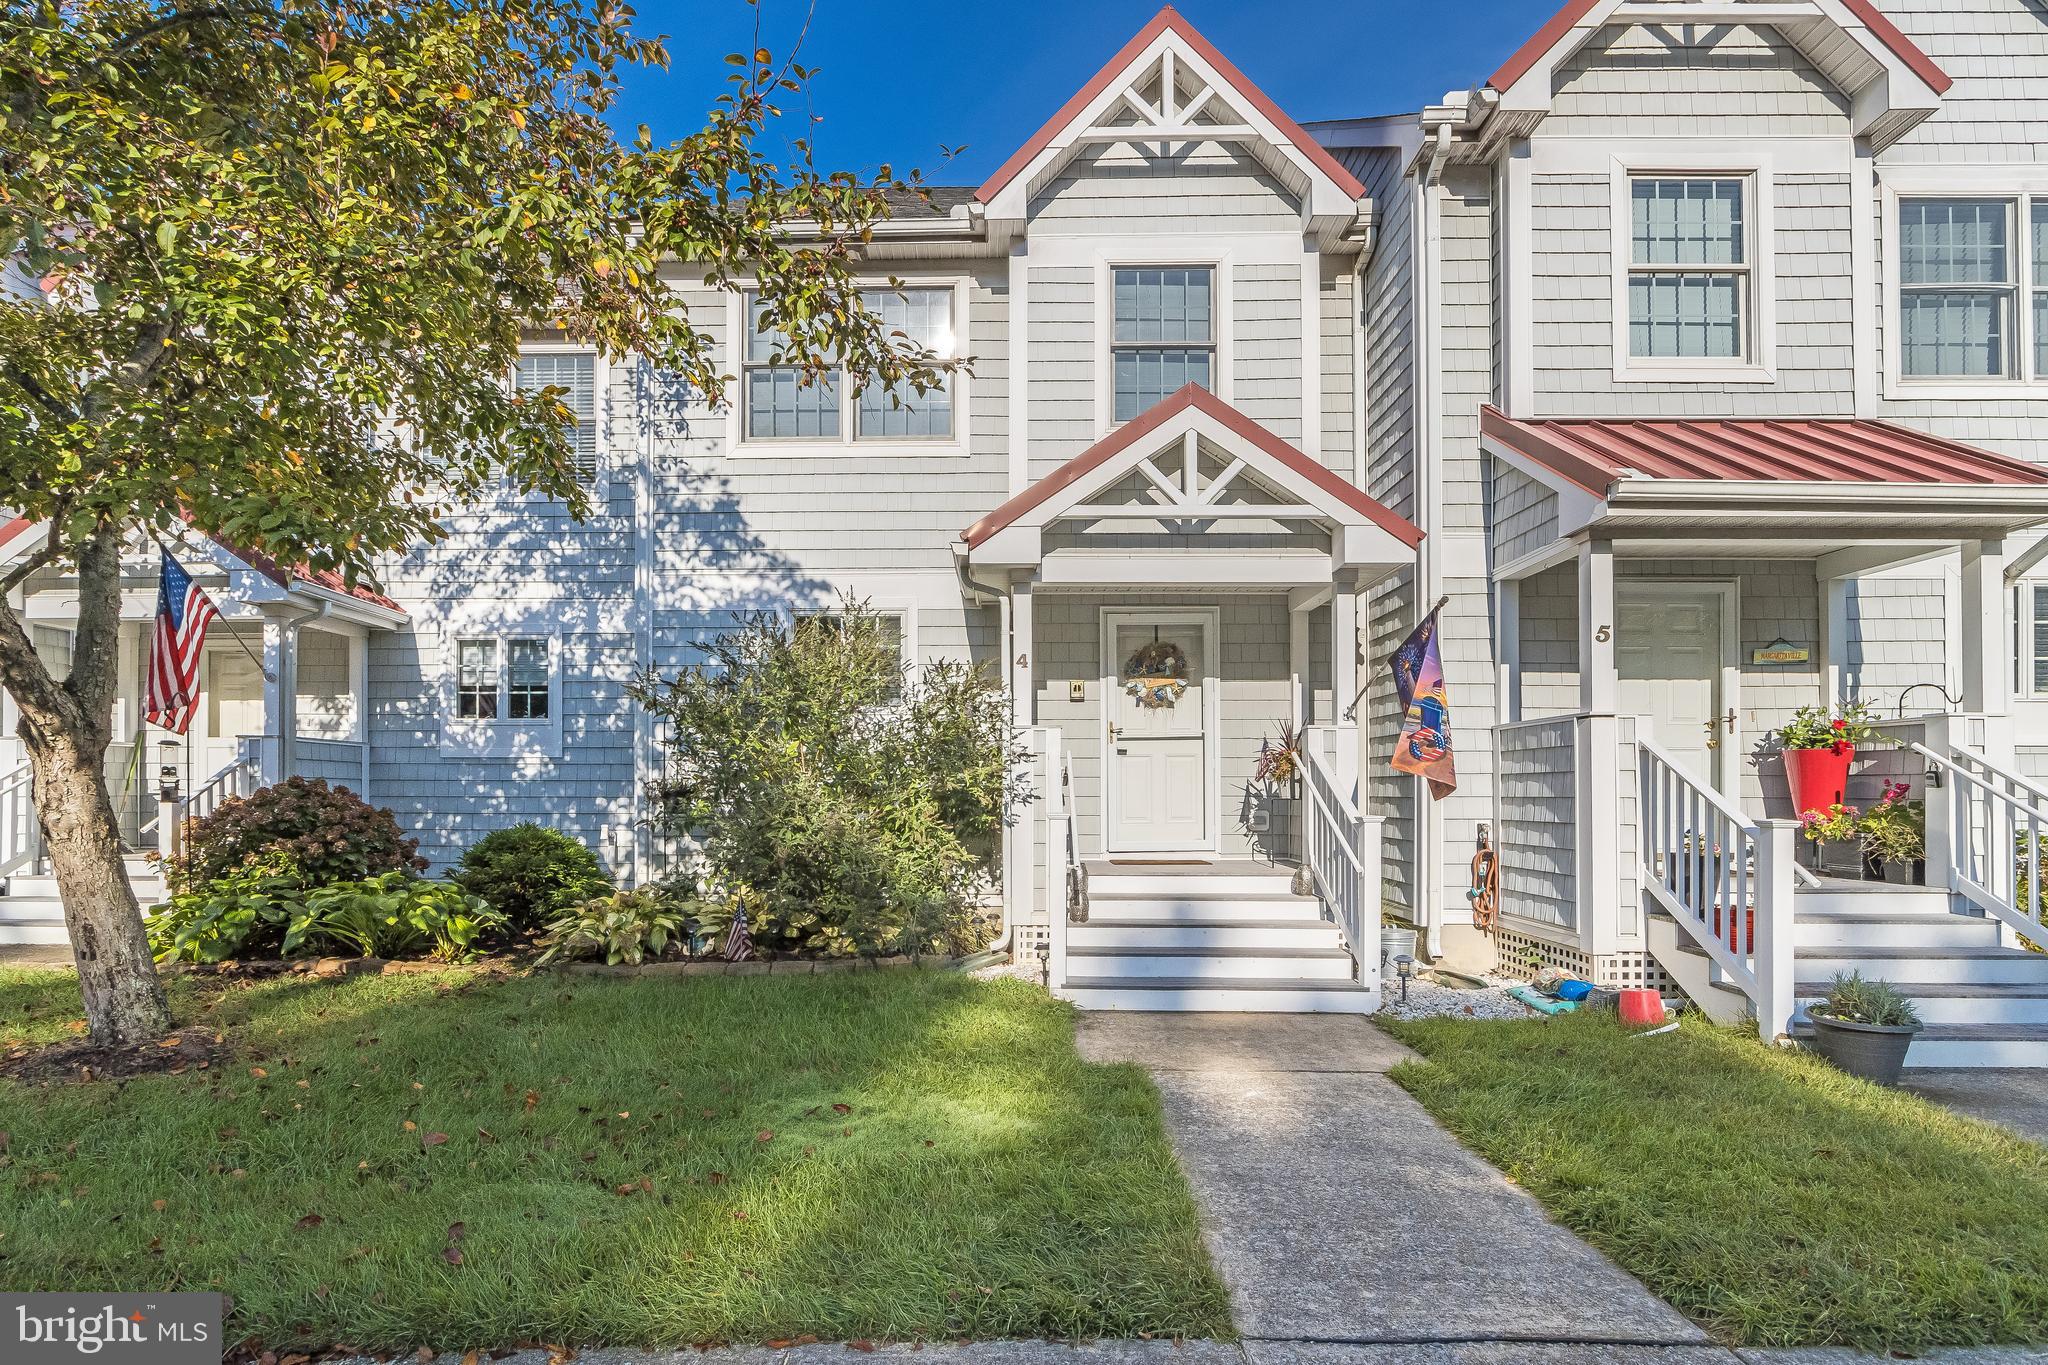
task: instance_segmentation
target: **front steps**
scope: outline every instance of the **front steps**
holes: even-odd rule
[[[69,941],[62,906],[53,874],[18,872],[6,878],[5,892],[0,894],[0,947],[18,945],[67,945]],[[138,854],[125,858],[130,884],[144,910],[163,899],[164,888],[158,867],[153,860]]]
[[[1911,999],[1926,1028],[1916,1036],[1905,1062],[1909,1068],[1960,1067],[2048,1068],[2048,956],[2003,945],[2000,923],[1988,917],[1955,911],[1945,890],[1878,883],[1827,881],[1816,887],[1799,886],[1794,897],[1796,1039],[1811,1037],[1804,1006],[1825,996],[1834,975],[1853,971],[1892,983]],[[1653,911],[1649,923],[1652,952],[1702,1011],[1719,1021],[1732,1022],[1752,1015],[1746,995],[1711,978],[1710,959],[1668,916]]]
[[[1326,1013],[1367,1013],[1377,1006],[1377,992],[1360,984],[1336,926],[1323,918],[1318,900],[1291,894],[1291,869],[1230,862],[1175,866],[1140,861],[1093,860],[1088,864],[1090,905],[1088,922],[1068,926],[1067,980],[1059,995],[1088,1010]]]

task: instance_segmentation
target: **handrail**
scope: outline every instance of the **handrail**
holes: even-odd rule
[[[1368,935],[1368,908],[1376,932],[1379,914],[1376,822],[1363,817],[1340,787],[1325,758],[1315,745],[1303,746],[1302,779],[1305,825],[1305,858],[1315,892],[1331,913],[1353,958],[1358,979],[1371,983],[1378,971],[1376,933]]]
[[[1928,853],[1930,874],[1945,866],[1949,891],[1961,895],[2037,943],[2043,939],[2043,840],[2048,837],[2048,808],[2021,795],[2047,797],[2035,784],[1994,764],[1982,753],[1953,749],[1945,753],[1918,742],[1910,747],[1946,776],[1946,819],[1929,821]],[[1926,793],[1932,808],[1935,793]]]
[[[32,765],[24,761],[0,777],[0,875],[7,875],[34,862],[40,854],[40,830],[33,804]]]
[[[1038,754],[1044,759],[1045,785],[1045,840],[1047,872],[1043,897],[1048,921],[1047,987],[1057,996],[1066,986],[1070,916],[1075,912],[1077,896],[1085,907],[1085,872],[1080,865],[1071,808],[1071,774],[1062,731],[1051,728],[1037,731],[1043,742]]]
[[[1793,827],[1789,822],[1752,821],[1723,796],[1685,771],[1670,754],[1648,739],[1637,738],[1641,877],[1644,890],[1753,1003],[1761,1036],[1769,1042],[1789,1033],[1793,1001]]]

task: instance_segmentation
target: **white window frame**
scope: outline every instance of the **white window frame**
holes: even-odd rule
[[[2036,651],[2035,628],[2037,619],[2048,623],[2048,603],[2038,614],[2036,608],[2036,592],[2048,593],[2048,577],[2022,579],[2015,584],[2016,601],[2013,608],[2015,659],[2014,697],[2027,700],[2048,701],[2048,686],[2036,686],[2035,667],[2038,658],[2048,658],[2048,651]]]
[[[1217,243],[1193,239],[1186,243],[1168,242],[1131,245],[1133,249],[1095,255],[1096,290],[1094,324],[1096,371],[1096,433],[1098,438],[1122,425],[1115,420],[1115,272],[1122,269],[1206,267],[1212,271],[1212,308],[1215,327],[1213,346],[1215,356],[1211,392],[1227,404],[1231,402],[1235,350],[1233,252]],[[1317,325],[1312,318],[1305,326]]]
[[[519,355],[588,355],[593,361],[594,472],[591,479],[583,485],[593,502],[599,503],[609,492],[610,466],[609,417],[610,364],[600,350],[590,345],[564,340],[521,341]],[[517,366],[506,378],[508,389],[517,393]]]
[[[563,646],[557,623],[541,611],[510,616],[457,616],[442,624],[443,661],[440,692],[441,718],[441,751],[444,756],[482,758],[559,757],[562,751],[563,715]],[[514,640],[543,640],[548,650],[548,717],[540,719],[509,717],[510,642]],[[494,640],[498,653],[499,715],[492,719],[459,716],[460,641]]]
[[[1971,166],[1888,168],[1880,192],[1881,279],[1880,307],[1884,328],[1883,366],[1886,397],[1894,400],[2048,397],[2048,373],[2036,373],[2033,301],[2044,290],[2034,284],[2030,217],[2032,201],[2048,202],[2048,165],[2006,167]],[[2005,378],[1912,377],[1905,374],[1902,343],[1900,213],[1902,199],[1996,199],[2012,202],[2016,234],[2010,243],[2016,277],[2015,374]]]
[[[907,601],[863,599],[863,603],[869,613],[877,617],[894,617],[899,624],[899,651],[903,674],[902,687],[907,688],[920,659],[917,637],[917,606]],[[807,608],[787,608],[785,615],[792,630],[799,621],[824,617],[845,617],[847,613],[842,602]]]
[[[861,455],[958,457],[966,454],[971,415],[972,377],[965,367],[953,373],[953,431],[947,437],[857,437],[858,401],[849,374],[842,368],[839,436],[832,438],[752,438],[746,432],[744,376],[749,335],[748,296],[758,291],[756,282],[737,284],[727,296],[726,314],[732,377],[727,386],[726,447],[733,455],[751,458],[838,458],[857,451]],[[897,282],[904,289],[952,289],[956,355],[970,359],[970,314],[972,277],[964,275],[900,277]],[[887,290],[893,287],[888,277],[858,277],[854,286],[862,290]]]
[[[1615,382],[1635,384],[1767,384],[1776,382],[1775,180],[1770,159],[1759,157],[1732,162],[1723,156],[1677,153],[1639,160],[1612,158],[1609,239],[1612,320],[1612,371]],[[1630,354],[1629,282],[1635,271],[1632,248],[1632,187],[1635,180],[1662,178],[1739,180],[1744,182],[1745,267],[1701,268],[1701,272],[1745,274],[1748,284],[1745,300],[1746,334],[1743,356],[1728,359],[1635,357]]]

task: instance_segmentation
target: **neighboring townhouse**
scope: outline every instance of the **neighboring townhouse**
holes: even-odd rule
[[[220,546],[202,567],[231,599],[199,733],[176,754],[199,807],[264,777],[349,762],[443,865],[486,828],[536,818],[578,834],[627,878],[654,876],[669,855],[644,825],[641,789],[663,758],[626,688],[639,671],[680,669],[744,613],[829,614],[851,592],[897,621],[905,659],[969,657],[1005,679],[1037,795],[1004,850],[1005,936],[1071,999],[1108,1008],[1372,1009],[1381,906],[1418,924],[1429,956],[1476,968],[1544,960],[1610,984],[1677,985],[1717,1015],[1755,1015],[1767,1037],[1797,1028],[1797,1000],[1838,965],[1908,982],[1936,1027],[1916,1059],[2048,1063],[2048,965],[2013,946],[2036,910],[2008,852],[2047,815],[2048,595],[2035,528],[2048,520],[2048,57],[2048,15],[2026,0],[1572,0],[1482,83],[1423,111],[1299,126],[1177,13],[1162,10],[984,184],[904,201],[869,251],[875,304],[895,327],[973,362],[946,392],[896,406],[852,379],[803,388],[754,326],[751,301],[675,270],[677,293],[726,353],[727,402],[536,332],[515,379],[571,393],[595,515],[511,495],[451,519],[449,537],[390,566],[376,600],[341,600]],[[1901,779],[1929,800],[1928,887],[1850,890],[1851,866],[1796,867],[1792,801],[1765,739],[1797,706],[1861,697],[1900,719],[1852,780],[1852,801]],[[1458,789],[1440,802],[1389,763],[1403,720],[1384,661],[1438,601]],[[1253,780],[1259,749],[1287,723],[1308,727],[1306,772],[1286,784]],[[1479,851],[1499,856],[1499,921],[1479,933],[1468,892]],[[31,584],[55,649],[62,649],[62,584]]]

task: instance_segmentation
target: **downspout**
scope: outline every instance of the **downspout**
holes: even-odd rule
[[[1440,186],[1451,148],[1453,126],[1441,121],[1431,133],[1428,157],[1418,181],[1418,284],[1421,296],[1418,323],[1420,330],[1416,425],[1419,474],[1416,503],[1425,537],[1417,553],[1416,610],[1440,597],[1441,570],[1436,547],[1441,528],[1442,423],[1437,410],[1441,360],[1441,258]],[[1417,780],[1415,899],[1425,932],[1425,952],[1433,960],[1442,954],[1442,914],[1438,899],[1441,828],[1436,809]]]
[[[956,574],[969,600],[979,605],[993,597],[999,611],[999,658],[1005,662],[1013,655],[1013,603],[1011,594],[973,578],[963,546],[955,546]],[[1009,914],[1010,876],[1010,826],[1006,826],[1004,870],[1005,878],[1004,895],[1001,902],[1001,924],[998,934],[983,950],[989,953],[1007,953],[1011,950],[1014,928]],[[1007,678],[1009,671],[1005,666],[1000,672]]]

